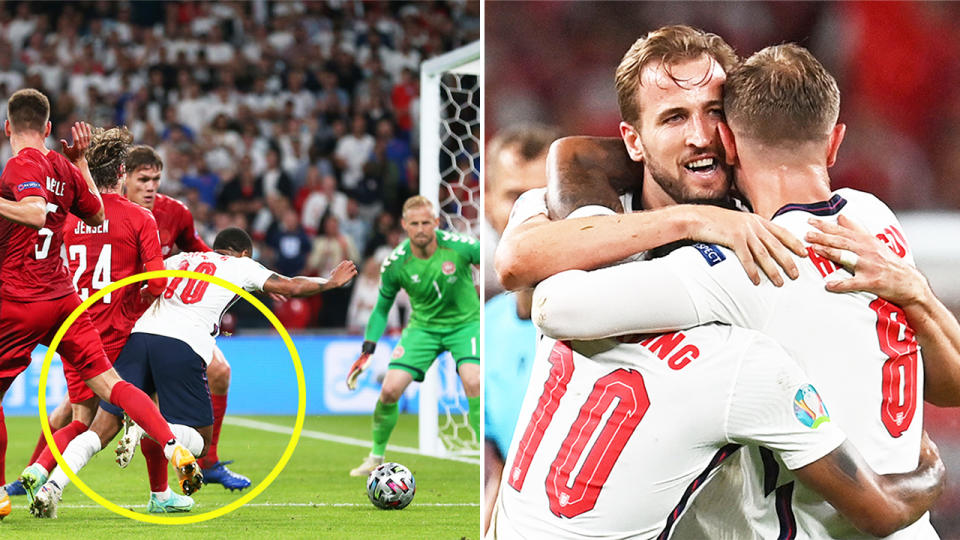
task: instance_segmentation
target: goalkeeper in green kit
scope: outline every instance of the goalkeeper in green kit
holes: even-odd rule
[[[369,364],[377,342],[385,330],[389,311],[399,290],[404,288],[409,296],[412,309],[410,320],[392,354],[390,363],[374,413],[372,434],[373,444],[371,453],[360,466],[350,471],[350,476],[366,476],[384,461],[385,448],[398,419],[398,400],[412,380],[422,382],[427,371],[440,353],[449,350],[455,362],[469,402],[469,424],[479,435],[480,402],[479,327],[480,302],[472,277],[472,265],[479,265],[480,243],[473,237],[437,230],[439,220],[429,199],[414,195],[403,204],[401,224],[408,236],[383,263],[378,300],[367,324],[361,355],[351,368],[347,378],[348,387],[355,390],[358,377]]]

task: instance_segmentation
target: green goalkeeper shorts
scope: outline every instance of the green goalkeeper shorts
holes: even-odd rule
[[[389,369],[401,369],[410,373],[415,381],[422,382],[426,372],[438,356],[445,351],[449,351],[454,359],[458,368],[463,362],[479,364],[479,331],[480,325],[479,320],[456,327],[439,330],[433,330],[425,328],[406,328],[392,354]]]

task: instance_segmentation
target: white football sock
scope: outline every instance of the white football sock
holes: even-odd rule
[[[165,491],[161,492],[150,492],[155,496],[160,503],[165,502],[169,499],[172,494],[172,491],[168,485]]]
[[[194,456],[198,456],[202,452],[204,444],[203,439],[197,430],[191,427],[179,424],[168,424],[175,437],[176,441],[188,449]],[[168,460],[172,457],[173,448],[169,446],[165,446],[164,451]]]
[[[86,431],[72,440],[62,454],[65,462],[76,474],[88,463],[92,456],[101,450],[100,438],[98,434],[92,431]],[[55,481],[58,486],[62,489],[68,485],[70,481],[65,472],[58,465],[51,474],[48,481]]]

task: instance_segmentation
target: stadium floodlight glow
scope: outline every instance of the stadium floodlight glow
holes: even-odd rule
[[[301,361],[291,338],[285,327],[263,303],[250,293],[220,277],[184,270],[161,270],[136,274],[113,283],[98,291],[82,303],[68,316],[55,335],[44,358],[40,375],[38,400],[41,426],[45,439],[57,463],[70,479],[84,494],[105,508],[121,516],[145,522],[166,525],[197,523],[220,517],[239,508],[263,492],[277,477],[286,465],[294,452],[302,431],[305,417],[306,399],[305,381]],[[298,394],[298,407],[296,420],[290,440],[277,464],[264,479],[247,493],[229,504],[208,512],[174,517],[138,513],[115,504],[101,496],[84,483],[68,466],[53,439],[46,410],[46,384],[53,356],[57,347],[67,331],[80,315],[101,298],[122,287],[155,278],[172,278],[199,279],[225,288],[245,299],[260,311],[275,327],[286,345],[291,357],[297,378]]]

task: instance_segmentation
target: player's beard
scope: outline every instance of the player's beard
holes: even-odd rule
[[[658,162],[649,158],[650,154],[644,148],[644,154],[648,158],[644,160],[644,167],[649,172],[651,177],[672,200],[678,204],[697,202],[720,201],[727,197],[730,186],[731,170],[725,165],[719,165],[725,173],[725,180],[715,189],[702,188],[685,183],[682,178],[670,172]],[[722,153],[718,159],[723,163]]]

